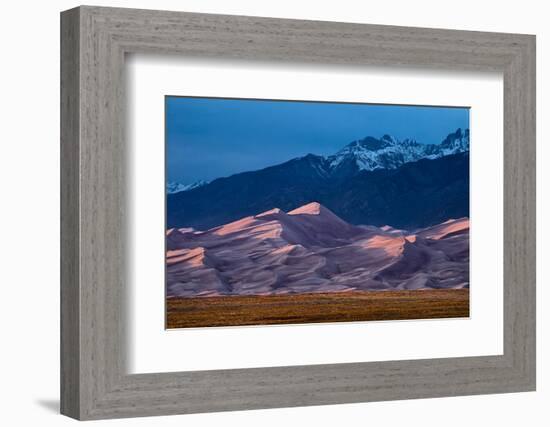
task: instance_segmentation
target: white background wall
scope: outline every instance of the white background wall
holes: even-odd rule
[[[0,28],[2,44],[0,91],[1,142],[0,149],[0,290],[1,363],[0,388],[0,419],[3,425],[64,426],[74,421],[58,415],[59,299],[59,11],[76,6],[78,2],[58,0],[46,2],[33,1],[3,2]],[[550,423],[550,371],[547,363],[550,338],[547,325],[550,318],[546,285],[550,276],[544,265],[549,256],[547,218],[549,214],[548,195],[549,170],[543,166],[550,161],[548,145],[549,127],[544,121],[550,114],[548,82],[550,71],[550,29],[544,2],[539,0],[507,1],[485,1],[463,0],[459,2],[425,1],[365,1],[341,0],[329,3],[316,0],[268,1],[248,0],[118,1],[95,1],[99,5],[310,19],[537,34],[538,50],[538,220],[538,392],[527,393],[329,406],[108,421],[109,425],[133,426],[164,425],[212,426],[223,425],[255,426],[260,425],[356,425],[461,426],[489,424],[500,426],[542,426]]]

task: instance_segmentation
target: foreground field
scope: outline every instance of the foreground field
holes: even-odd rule
[[[469,317],[469,289],[451,289],[446,290],[380,291],[359,291],[355,292],[258,296],[235,296],[180,298],[167,298],[167,329],[195,327],[309,323],[381,320],[394,320]]]

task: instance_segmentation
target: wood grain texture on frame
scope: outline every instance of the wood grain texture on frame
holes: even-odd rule
[[[61,13],[61,231],[61,412],[78,420],[206,412],[522,391],[535,390],[535,36],[524,35],[187,13],[93,7],[84,6]],[[243,369],[129,375],[126,369],[126,339],[125,308],[127,271],[126,246],[126,170],[124,57],[129,53],[175,54],[184,56],[284,61],[352,66],[375,65],[445,69],[500,71],[504,76],[504,355],[492,356]]]

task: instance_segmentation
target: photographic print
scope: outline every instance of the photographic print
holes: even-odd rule
[[[174,96],[165,96],[166,181],[166,328],[177,328],[469,317],[469,186],[470,108],[458,106],[432,106]]]

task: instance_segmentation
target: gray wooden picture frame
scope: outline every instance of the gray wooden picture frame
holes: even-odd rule
[[[79,420],[300,406],[535,390],[535,36],[527,35],[447,30],[172,12],[82,6],[61,13],[61,413]],[[405,66],[458,70],[490,70],[504,73],[504,318],[503,355],[433,359],[129,375],[126,370],[125,280],[126,276],[125,201],[126,184],[124,62],[126,53],[157,53],[201,57],[255,59],[325,64]]]

